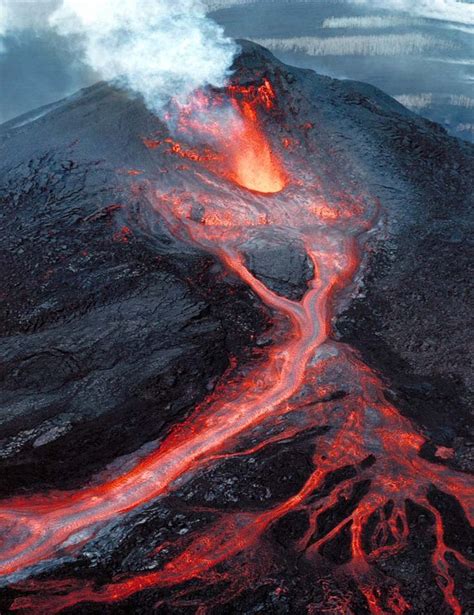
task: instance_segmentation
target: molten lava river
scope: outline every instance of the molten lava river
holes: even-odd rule
[[[226,612],[226,601],[272,575],[272,558],[265,538],[274,526],[290,515],[305,514],[305,529],[292,541],[291,550],[316,574],[324,565],[323,548],[340,536],[347,542],[348,557],[335,567],[340,579],[360,596],[365,609],[356,612],[343,595],[307,609],[307,613],[409,613],[413,610],[403,588],[383,571],[383,562],[404,552],[410,543],[407,501],[422,507],[433,521],[431,568],[444,603],[439,612],[461,614],[452,567],[472,566],[465,556],[446,542],[443,518],[428,495],[432,487],[457,499],[467,518],[472,520],[472,486],[465,475],[439,463],[432,463],[419,455],[426,438],[386,399],[380,379],[351,348],[331,337],[331,323],[337,308],[356,285],[367,239],[380,220],[380,206],[370,198],[341,192],[328,197],[299,149],[288,141],[276,147],[265,129],[265,119],[278,112],[274,90],[267,80],[259,86],[232,86],[211,101],[202,94],[175,117],[177,139],[145,139],[145,145],[179,164],[182,171],[157,183],[147,182],[153,212],[177,238],[217,257],[227,274],[238,278],[264,303],[272,317],[271,344],[262,347],[259,357],[249,366],[231,366],[210,395],[146,455],[141,455],[119,475],[96,478],[89,486],[76,491],[17,497],[0,503],[0,574],[4,584],[22,590],[10,609],[35,613],[56,613],[80,603],[115,604],[147,589],[165,588],[162,604],[192,607],[197,614]],[[161,498],[178,493],[193,477],[211,471],[215,464],[253,455],[280,442],[291,443],[303,436],[313,441],[308,476],[291,496],[262,510],[215,509],[210,523],[149,550],[163,555],[159,566],[121,574],[105,580],[40,577],[62,562],[73,560],[111,523],[129,518]],[[277,294],[248,269],[244,245],[263,231],[281,233],[304,246],[313,274],[303,297],[297,301]],[[345,513],[334,524],[324,521],[343,502]],[[218,586],[217,597],[207,602],[201,592]],[[212,512],[211,501],[201,508]]]

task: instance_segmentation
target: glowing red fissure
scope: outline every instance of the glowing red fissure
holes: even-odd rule
[[[264,361],[238,380],[224,384],[185,421],[176,427],[155,451],[123,475],[82,490],[11,499],[0,503],[0,525],[3,531],[0,547],[0,576],[11,575],[42,561],[76,551],[103,524],[173,491],[177,482],[218,459],[233,457],[236,445],[258,426],[282,424],[282,431],[237,454],[246,454],[310,428],[331,425],[331,430],[317,442],[313,471],[298,493],[265,512],[223,512],[214,524],[190,537],[179,554],[167,561],[160,570],[117,580],[97,590],[92,583],[31,583],[23,589],[34,593],[17,599],[11,608],[53,613],[82,601],[115,602],[151,586],[170,587],[196,577],[212,583],[212,569],[243,551],[254,549],[266,528],[292,510],[306,510],[310,521],[308,531],[294,546],[310,559],[345,526],[350,525],[352,561],[341,568],[357,582],[372,614],[407,612],[411,608],[395,583],[385,596],[379,587],[384,584],[371,563],[403,549],[409,537],[405,503],[408,498],[427,508],[435,519],[436,546],[431,559],[444,597],[456,615],[461,613],[447,559],[449,553],[465,566],[469,564],[461,554],[445,545],[442,518],[426,497],[431,484],[457,498],[472,521],[473,489],[466,476],[420,458],[419,451],[425,440],[410,422],[385,400],[379,379],[349,348],[329,339],[336,294],[352,281],[358,268],[363,235],[376,221],[374,209],[357,199],[334,204],[323,202],[310,191],[274,191],[272,196],[246,196],[218,198],[163,188],[155,192],[155,207],[173,232],[216,256],[274,312],[277,342]],[[302,241],[314,268],[314,276],[302,301],[294,301],[277,295],[247,269],[241,247],[257,228],[286,227]],[[319,517],[341,498],[349,498],[356,481],[370,479],[370,487],[349,516],[324,535],[317,535]],[[263,90],[242,91],[243,103],[250,105],[249,121],[253,122],[260,138],[264,138],[255,110],[259,105],[270,110],[275,93],[264,84]],[[341,401],[301,405],[297,398],[303,388],[314,390],[315,400],[323,398],[335,380],[351,383],[349,394]],[[344,480],[316,502],[310,497],[332,472],[349,464],[359,469],[356,478]],[[363,548],[363,530],[374,515],[378,518],[369,553]],[[201,219],[195,220],[191,212],[196,201],[202,206]],[[300,423],[284,422],[295,412],[301,413]],[[374,454],[376,465],[368,467],[361,462]],[[275,178],[286,176],[280,166]],[[391,512],[386,513],[386,503],[392,502]]]

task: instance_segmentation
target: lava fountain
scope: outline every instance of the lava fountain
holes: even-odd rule
[[[348,347],[331,339],[331,320],[342,291],[353,283],[361,258],[367,232],[378,222],[379,206],[368,197],[339,195],[330,202],[323,198],[303,159],[291,162],[291,172],[266,137],[261,117],[275,112],[276,98],[272,85],[265,79],[260,86],[232,86],[215,102],[203,96],[197,103],[202,106],[221,105],[223,99],[230,101],[233,119],[224,131],[217,120],[203,124],[192,108],[180,110],[178,133],[192,132],[207,136],[207,146],[186,145],[170,138],[145,140],[149,148],[160,148],[186,163],[180,180],[148,186],[154,210],[177,236],[218,257],[227,270],[244,282],[270,309],[274,318],[274,344],[253,368],[220,384],[187,420],[176,426],[154,451],[122,475],[80,490],[18,498],[0,502],[0,576],[12,582],[38,563],[76,554],[107,522],[177,490],[189,478],[219,460],[244,455],[313,428],[332,427],[316,445],[312,471],[298,493],[264,512],[222,512],[216,522],[187,539],[159,570],[123,577],[97,588],[91,581],[28,582],[21,587],[28,595],[15,599],[12,609],[53,614],[80,602],[116,602],[150,587],[175,587],[195,578],[206,584],[230,579],[233,573],[215,572],[216,566],[227,563],[240,553],[256,549],[264,533],[290,511],[304,511],[309,519],[308,530],[294,547],[316,566],[321,548],[341,532],[350,532],[350,561],[341,565],[344,574],[354,579],[372,614],[409,612],[411,606],[396,583],[383,578],[375,563],[405,548],[409,536],[406,503],[409,499],[424,507],[435,519],[436,543],[431,560],[444,600],[455,614],[461,614],[448,559],[453,557],[462,565],[470,565],[466,557],[445,543],[442,517],[427,495],[432,485],[457,499],[471,520],[473,488],[464,475],[421,458],[419,452],[426,439],[384,397],[381,381]],[[252,274],[246,263],[244,244],[258,233],[278,228],[301,240],[315,272],[300,302],[279,295]],[[355,502],[343,520],[324,531],[321,520],[343,497]],[[327,490],[329,478],[345,467],[352,471]]]
[[[245,101],[240,105],[242,126],[237,126],[231,135],[231,141],[229,166],[231,170],[230,176],[238,184],[250,190],[268,194],[280,192],[285,187],[285,176],[280,162],[273,153],[268,142],[258,126],[258,120],[255,108],[249,102]],[[272,104],[273,93],[270,84],[266,81],[260,90],[259,95],[264,95],[268,105]],[[234,106],[238,108],[238,102]]]
[[[272,150],[268,141],[260,128],[257,113],[257,104],[263,104],[268,110],[272,107],[275,94],[267,79],[260,87],[237,88],[230,86],[228,90],[231,98],[212,97],[199,91],[191,102],[185,105],[177,105],[167,114],[168,121],[175,124],[175,131],[185,138],[199,139],[212,144],[212,149],[206,148],[202,151],[186,148],[169,138],[165,141],[171,146],[172,152],[188,159],[200,161],[210,169],[249,190],[267,194],[280,192],[286,184],[286,178],[281,161]],[[146,140],[147,146],[156,147],[160,145],[160,141]]]

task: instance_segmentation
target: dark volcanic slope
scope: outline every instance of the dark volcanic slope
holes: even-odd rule
[[[198,402],[227,365],[230,354],[240,355],[254,333],[263,328],[265,319],[255,299],[232,281],[217,280],[214,259],[178,243],[156,223],[151,243],[145,233],[129,229],[127,218],[148,207],[139,189],[133,187],[133,169],[153,172],[155,164],[141,138],[160,127],[142,105],[102,83],[64,102],[31,123],[22,118],[15,127],[7,124],[1,131],[2,301],[0,452],[3,494],[26,487],[64,487],[79,483],[122,453],[131,452],[161,434],[164,427]]]
[[[205,396],[236,354],[240,363],[250,358],[250,348],[268,326],[268,314],[256,298],[210,257],[173,238],[157,217],[150,216],[145,185],[181,173],[169,156],[146,146],[142,138],[165,134],[165,128],[137,101],[105,84],[99,84],[63,101],[0,127],[0,198],[2,266],[0,458],[1,494],[78,485],[112,461],[157,438]],[[243,42],[243,52],[236,62],[236,82],[244,84],[266,76],[276,88],[281,124],[267,126],[275,144],[285,135],[299,140],[313,166],[342,191],[354,186],[381,202],[383,222],[372,235],[371,249],[355,299],[348,296],[335,323],[333,336],[355,346],[370,366],[379,371],[398,407],[415,421],[431,442],[423,453],[433,460],[437,445],[454,448],[455,458],[446,462],[465,470],[469,469],[470,329],[470,279],[474,147],[449,136],[440,126],[419,118],[373,87],[353,82],[341,82],[281,64],[260,47]],[[214,499],[225,507],[244,502],[256,508],[294,492],[306,470],[305,442],[293,456],[277,447],[253,467],[238,463],[217,470]],[[245,247],[248,267],[272,289],[293,299],[303,295],[312,269],[298,243],[262,233]],[[304,602],[302,591],[311,575],[303,567],[291,586],[302,602],[283,596],[277,606],[265,589],[244,597],[227,612],[295,612]],[[115,572],[139,570],[143,545],[135,535],[115,547],[104,538],[102,566]],[[180,527],[172,503],[151,513],[150,523],[177,533]],[[296,517],[292,526],[286,518],[271,530],[284,558],[286,542],[300,531]],[[424,586],[422,567],[403,560],[399,567],[407,579],[419,575],[414,593]],[[117,612],[153,612],[155,601],[141,603],[139,595]],[[427,592],[420,600],[429,613],[438,604],[439,594]],[[416,534],[424,520],[414,504],[409,517]],[[111,612],[116,608],[99,606],[82,612]],[[199,484],[188,497],[199,497]]]

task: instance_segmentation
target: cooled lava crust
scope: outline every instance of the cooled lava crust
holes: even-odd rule
[[[283,65],[262,47],[243,41],[231,83],[225,90],[200,93],[198,103],[218,111],[227,104],[241,123],[239,131],[208,135],[185,108],[178,119],[178,139],[135,98],[104,83],[0,126],[0,185],[2,249],[0,464],[0,612],[5,613],[156,613],[209,615],[227,613],[387,614],[468,613],[472,600],[473,490],[470,440],[469,303],[474,147],[447,135],[441,127],[416,116],[373,87]]]

